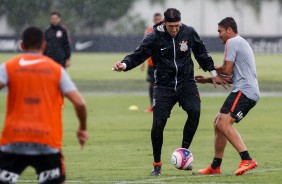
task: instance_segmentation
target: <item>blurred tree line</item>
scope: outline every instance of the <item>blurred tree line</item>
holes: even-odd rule
[[[144,20],[143,20],[137,15],[126,16],[131,6],[136,0],[0,0],[0,17],[5,16],[10,27],[14,29],[17,34],[27,25],[36,25],[42,28],[46,28],[49,24],[49,16],[50,12],[55,10],[60,12],[62,16],[63,21],[73,34],[91,34],[95,33],[102,34],[142,34],[146,25]],[[253,8],[255,12],[259,15],[261,8],[261,4],[265,1],[274,1],[272,0],[232,0],[233,3],[241,2]],[[165,5],[166,0],[149,0],[152,5],[158,4]],[[108,33],[104,28],[105,26],[110,27],[110,31]],[[116,20],[120,20],[121,24],[116,24]],[[281,4],[282,6],[282,0],[277,0]],[[216,1],[224,1],[222,0],[213,0]]]
[[[99,32],[99,29],[104,26],[105,22],[109,21],[114,21],[125,15],[132,4],[136,0],[0,0],[0,16],[5,16],[7,20],[9,26],[14,29],[16,33],[20,32],[25,26],[30,25],[36,25],[43,28],[47,27],[49,24],[49,15],[53,10],[60,12],[64,24],[66,24],[72,33],[82,34],[80,33],[89,34]]]

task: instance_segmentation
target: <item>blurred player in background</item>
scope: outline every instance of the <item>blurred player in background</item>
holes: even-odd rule
[[[168,8],[164,14],[164,22],[154,26],[155,28],[153,32],[147,36],[133,53],[127,56],[120,62],[115,63],[113,67],[113,71],[128,71],[140,65],[147,59],[152,56],[157,58],[155,67],[156,79],[154,90],[153,109],[153,123],[151,133],[151,138],[153,149],[154,160],[153,165],[152,176],[161,176],[161,170],[162,164],[161,159],[161,155],[163,140],[163,132],[168,119],[175,104],[178,103],[188,115],[183,130],[182,148],[189,148],[197,129],[200,116],[200,98],[197,86],[194,77],[194,65],[191,56],[192,52],[203,70],[211,73],[215,87],[218,83],[226,87],[226,82],[215,71],[213,59],[209,55],[205,45],[197,33],[194,28],[185,25],[181,23],[181,15],[180,11],[174,8]]]
[[[45,39],[47,43],[46,50],[45,48],[44,55],[45,55],[51,58],[65,68],[69,67],[70,65],[70,60],[71,52],[70,41],[68,31],[62,24],[61,26],[61,18],[59,12],[53,11],[50,15],[50,21],[51,25],[50,26],[45,32]]]
[[[0,66],[0,88],[4,88],[5,84],[8,88],[8,95],[6,116],[0,142],[0,184],[12,184],[17,182],[20,175],[26,167],[31,166],[35,169],[38,176],[38,184],[62,184],[65,180],[65,168],[62,153],[62,107],[59,98],[63,98],[62,94],[68,98],[73,103],[79,122],[79,127],[77,131],[77,137],[81,146],[83,146],[88,137],[86,129],[86,107],[84,101],[78,92],[76,87],[64,69],[58,64],[48,57],[41,54],[45,48],[44,34],[39,28],[33,27],[29,27],[23,32],[21,46],[24,53],[11,59]]]
[[[150,105],[146,111],[145,112],[149,113],[153,111],[152,104],[153,106],[153,90],[155,81],[154,76],[154,58],[153,56],[149,58],[148,57],[147,63],[148,67],[147,70],[147,80],[149,84],[149,89]],[[154,25],[159,24],[163,19],[161,14],[159,13],[155,13],[153,17],[153,21]],[[149,27],[145,30],[144,37],[145,37],[150,34],[153,30],[153,27]],[[145,63],[142,63],[141,68],[142,71],[144,71],[145,67]],[[157,63],[156,61],[155,63]]]
[[[224,62],[222,66],[216,67],[217,73],[233,77],[232,78],[233,84],[233,89],[229,96],[228,96],[214,122],[215,136],[215,153],[213,161],[211,165],[204,169],[199,171],[200,174],[221,174],[220,167],[227,142],[228,140],[238,152],[242,160],[237,171],[234,173],[237,175],[242,175],[247,171],[256,167],[257,163],[251,158],[243,141],[240,135],[232,125],[241,121],[256,104],[259,99],[259,95],[260,95],[257,78],[255,60],[252,49],[247,41],[238,34],[237,25],[234,19],[229,16],[218,23],[218,29],[219,37],[225,45]],[[212,79],[201,76],[196,76],[195,80],[199,83],[212,83]]]

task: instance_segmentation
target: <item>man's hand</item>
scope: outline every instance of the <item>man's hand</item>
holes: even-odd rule
[[[233,83],[231,76],[228,76],[223,74],[219,74],[220,76],[221,77],[227,82],[230,84],[234,84]]]
[[[196,78],[195,79],[196,83],[201,83],[202,84],[209,83],[213,83],[211,79],[212,78],[207,78],[203,76],[199,75],[194,77]]]
[[[112,68],[112,71],[115,71],[120,72],[124,70],[125,70],[126,66],[124,63],[118,62],[114,64]]]
[[[81,147],[82,150],[83,148],[85,143],[88,139],[88,134],[86,130],[83,130],[79,128],[77,131],[77,138]]]
[[[227,91],[227,86],[230,87],[231,87],[227,81],[223,78],[218,75],[214,77],[213,76],[212,80],[215,88],[217,88],[218,83],[220,85],[222,85]]]
[[[70,59],[67,59],[65,64],[65,68],[67,68],[71,66],[71,62]]]

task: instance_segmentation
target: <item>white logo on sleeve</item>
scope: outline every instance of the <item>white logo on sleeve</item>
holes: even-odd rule
[[[21,58],[19,62],[19,65],[22,66],[27,66],[36,64],[41,63],[47,61],[44,59],[30,60],[26,60],[22,58]]]

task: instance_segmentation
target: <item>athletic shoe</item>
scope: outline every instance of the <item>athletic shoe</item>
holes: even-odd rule
[[[238,169],[235,173],[237,176],[240,175],[244,174],[246,171],[253,169],[257,167],[257,162],[256,164],[255,160],[242,160],[242,162],[240,164]]]
[[[204,175],[210,175],[221,174],[220,167],[218,167],[215,169],[212,168],[211,165],[206,168],[201,170],[198,170],[198,173]]]
[[[153,165],[153,169],[151,173],[151,176],[161,176],[161,172],[162,162],[157,162],[159,163],[154,162]]]
[[[153,112],[153,108],[151,106],[149,107],[145,110],[146,113],[150,113]]]

